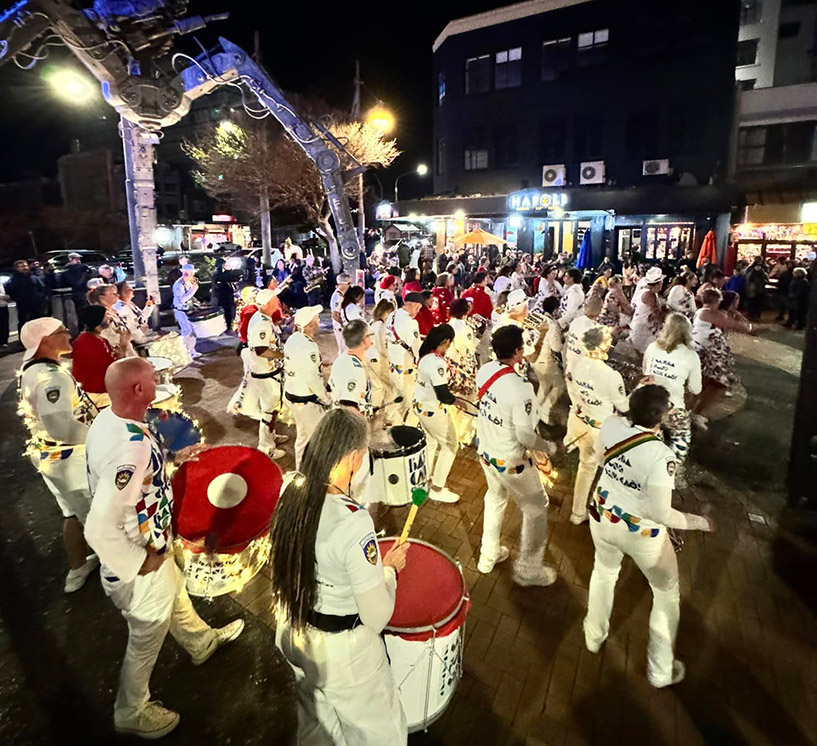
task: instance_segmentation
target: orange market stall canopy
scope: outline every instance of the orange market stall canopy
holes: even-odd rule
[[[453,243],[463,245],[478,245],[482,246],[489,245],[493,245],[500,246],[506,243],[506,239],[495,235],[481,229],[477,229],[453,238]]]

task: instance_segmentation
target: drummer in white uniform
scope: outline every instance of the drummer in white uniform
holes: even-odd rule
[[[343,331],[344,342],[347,351],[338,355],[332,366],[329,380],[332,399],[336,406],[348,406],[354,408],[367,418],[371,417],[373,413],[371,394],[372,389],[366,363],[369,350],[372,346],[372,332],[364,321],[356,319],[347,323]]]
[[[408,292],[405,297],[403,306],[390,314],[386,321],[387,331],[387,346],[396,399],[402,397],[400,403],[402,418],[405,422],[413,398],[419,349],[421,343],[418,324],[414,319],[424,303],[423,295],[418,292]]]
[[[270,560],[273,596],[277,599],[276,644],[292,668],[297,685],[298,744],[345,744],[349,746],[406,746],[407,723],[381,634],[394,611],[398,572],[404,568],[410,543],[395,546],[381,559],[372,518],[360,503],[364,477],[368,472],[368,428],[363,417],[342,407],[329,412],[314,431],[298,474],[284,490],[273,515],[271,532],[272,556]]]
[[[451,317],[449,324],[454,331],[454,339],[446,354],[452,365],[454,378],[451,388],[465,396],[473,396],[476,387],[475,378],[477,367],[476,351],[479,344],[479,340],[472,325],[466,320],[470,309],[468,301],[462,297],[453,301],[451,305]]]
[[[567,271],[564,280],[564,289],[561,297],[558,315],[559,325],[565,330],[569,327],[573,320],[581,314],[581,309],[585,300],[585,296],[582,284],[582,271],[572,268]]]
[[[588,330],[603,327],[597,320],[601,313],[603,306],[603,300],[597,295],[590,295],[584,305],[584,313],[576,317],[570,324],[565,334],[563,355],[565,372],[568,373],[572,364],[575,359],[585,353],[585,348],[582,342],[584,335]]]
[[[98,410],[59,360],[71,353],[70,334],[60,320],[53,318],[40,318],[28,322],[21,328],[20,339],[25,348],[19,386],[21,412],[30,432],[28,455],[56,500],[63,515],[63,538],[69,566],[64,586],[66,594],[79,590],[99,563],[95,554],[91,556],[82,531],[92,502],[88,487],[85,462],[85,443],[89,425]]]
[[[86,539],[100,556],[102,587],[127,621],[129,634],[114,710],[115,731],[152,739],[166,735],[178,725],[179,715],[150,699],[149,679],[168,631],[191,656],[194,666],[204,663],[221,645],[238,637],[245,624],[239,619],[219,629],[211,629],[196,613],[187,594],[184,577],[174,560],[171,522],[173,495],[162,449],[144,422],[146,411],[155,397],[155,376],[152,364],[140,358],[125,358],[110,365],[104,380],[112,403],[95,418],[87,437],[88,482],[94,498],[86,524]]]
[[[283,353],[278,331],[271,318],[277,303],[275,291],[266,289],[258,291],[256,298],[258,309],[251,318],[247,330],[247,346],[240,352],[244,366],[244,377],[228,407],[228,412],[243,414],[259,421],[258,448],[274,459],[284,458],[285,452],[277,447],[277,443],[286,442],[287,436],[275,434],[275,427],[282,402],[284,375]]]
[[[461,499],[459,495],[446,487],[447,479],[456,456],[459,446],[455,421],[449,408],[454,405],[456,400],[449,387],[450,379],[449,365],[444,355],[454,338],[454,331],[450,325],[442,324],[431,329],[420,347],[419,360],[414,397],[414,410],[427,437],[427,457],[431,483],[429,498],[438,502],[454,503]]]
[[[377,303],[372,313],[372,322],[370,326],[373,344],[367,353],[367,363],[369,370],[369,378],[372,385],[372,401],[377,417],[381,418],[384,425],[392,425],[403,420],[400,405],[395,403],[395,394],[388,355],[387,336],[387,318],[396,308],[396,304],[384,299]]]
[[[344,351],[344,345],[342,332],[343,328],[342,305],[344,295],[351,285],[351,276],[346,273],[340,273],[336,279],[336,287],[330,298],[330,310],[332,321],[333,331],[336,341],[339,355]]]
[[[539,385],[536,392],[540,407],[540,413],[542,420],[546,422],[550,421],[552,408],[565,390],[565,384],[564,375],[561,364],[564,345],[561,328],[553,314],[558,307],[559,301],[555,295],[550,295],[541,300],[540,307],[547,329],[544,333],[540,334],[532,366],[537,377]]]
[[[295,453],[296,469],[300,463],[305,448],[313,432],[332,402],[321,375],[321,357],[319,348],[315,340],[319,327],[319,315],[323,309],[319,305],[303,307],[297,311],[294,317],[295,332],[289,337],[284,346],[285,384],[285,398],[295,420],[296,432]]]
[[[585,332],[581,340],[582,354],[575,357],[570,371],[567,375],[567,388],[571,401],[571,405],[564,442],[569,451],[577,447],[579,451],[579,462],[575,482],[570,522],[577,526],[587,520],[587,500],[598,466],[595,448],[596,439],[603,422],[616,411],[625,412],[628,406],[623,379],[619,373],[604,362],[612,340],[610,327],[600,326]]]
[[[624,555],[630,556],[649,582],[654,597],[648,626],[647,673],[650,684],[659,688],[678,683],[685,677],[684,663],[674,658],[674,645],[679,622],[680,599],[677,561],[666,528],[712,531],[712,522],[702,516],[680,512],[671,506],[676,464],[672,450],[661,441],[660,426],[670,406],[669,392],[660,385],[646,385],[635,390],[630,397],[628,418],[612,416],[602,425],[596,444],[597,457],[603,468],[591,507],[590,529],[595,547],[595,559],[588,590],[588,609],[584,624],[586,646],[590,652],[597,653],[607,637],[616,583]]]
[[[506,325],[513,324],[523,330],[524,350],[524,358],[528,359],[534,355],[539,335],[538,331],[525,325],[525,320],[529,315],[528,298],[524,290],[518,289],[510,292],[507,298],[506,309],[501,315],[494,326],[494,331]]]
[[[539,409],[532,385],[516,373],[515,367],[523,358],[522,330],[513,324],[495,331],[491,345],[497,359],[481,367],[477,375],[479,390],[480,409],[477,426],[477,451],[487,483],[487,489],[484,499],[484,522],[478,569],[482,573],[490,573],[496,564],[509,558],[509,548],[500,545],[501,526],[509,498],[514,499],[522,514],[520,551],[514,566],[513,582],[524,586],[537,585],[546,586],[555,582],[557,574],[554,568],[544,564],[547,530],[548,498],[533,459],[539,452],[553,453],[554,446],[536,435],[536,427],[539,421]]]

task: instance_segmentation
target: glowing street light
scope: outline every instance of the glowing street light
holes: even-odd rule
[[[395,179],[394,190],[394,202],[398,202],[398,181],[404,176],[411,174],[415,174],[422,177],[426,176],[428,173],[428,167],[424,164],[420,163],[414,170],[401,174]]]
[[[81,105],[89,103],[95,97],[96,87],[89,79],[75,70],[68,68],[60,68],[46,75],[46,80],[57,95],[64,100],[75,105]]]
[[[369,111],[366,118],[366,122],[377,129],[383,134],[388,134],[394,129],[395,123],[395,119],[392,113],[383,107],[378,106]]]

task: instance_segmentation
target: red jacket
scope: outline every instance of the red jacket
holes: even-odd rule
[[[435,322],[436,325],[447,323],[450,318],[450,306],[454,299],[453,294],[448,287],[439,286],[435,286],[431,294],[437,299],[437,306],[434,312]]]
[[[104,382],[106,370],[117,358],[108,342],[103,338],[86,331],[81,333],[73,342],[73,358],[72,371],[75,378],[86,392],[96,394],[107,393]]]
[[[257,305],[251,304],[242,307],[239,315],[238,332],[239,338],[242,343],[247,344],[247,339],[248,327],[250,320],[258,309]]]
[[[492,301],[485,289],[481,286],[473,286],[463,292],[462,297],[473,301],[468,315],[477,314],[488,320],[490,320],[493,309]]]
[[[435,325],[434,315],[428,307],[424,305],[420,309],[414,320],[418,323],[419,333],[421,337],[425,337]]]

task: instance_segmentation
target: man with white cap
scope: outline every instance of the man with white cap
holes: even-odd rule
[[[386,321],[387,333],[387,348],[390,366],[396,397],[400,406],[399,413],[404,422],[412,405],[416,375],[416,369],[421,342],[418,325],[415,318],[426,300],[420,292],[408,292],[405,297],[403,306],[389,314]]]
[[[600,428],[605,420],[616,412],[623,413],[627,412],[628,402],[623,380],[620,374],[604,362],[612,341],[611,328],[599,325],[583,333],[580,343],[583,349],[581,354],[575,357],[566,376],[571,405],[564,442],[568,449],[579,448],[579,462],[575,482],[570,522],[577,526],[587,520],[587,499],[599,464],[595,447]]]
[[[89,430],[87,441],[88,482],[94,497],[86,525],[86,537],[100,557],[102,587],[126,619],[129,633],[114,710],[115,731],[152,739],[163,737],[178,725],[179,715],[150,699],[149,678],[168,631],[191,656],[194,666],[204,663],[222,645],[237,638],[245,624],[239,619],[219,629],[210,628],[197,614],[186,591],[185,578],[173,558],[172,512],[173,494],[162,448],[145,423],[146,411],[155,397],[155,376],[152,364],[141,358],[131,357],[114,362],[106,372],[105,383],[112,405],[101,412]]]
[[[181,277],[174,282],[172,288],[172,303],[175,317],[180,329],[180,333],[187,348],[192,358],[200,357],[196,349],[196,339],[193,327],[188,317],[188,312],[193,309],[195,295],[199,288],[199,283],[195,276],[195,267],[191,264],[183,264],[181,268]]]
[[[353,319],[344,327],[343,334],[347,351],[338,355],[331,368],[330,380],[331,396],[337,406],[348,406],[356,409],[367,418],[373,414],[371,393],[372,389],[367,365],[368,351],[372,346],[372,333],[368,325],[360,319]]]
[[[505,312],[501,315],[493,331],[510,324],[514,324],[523,330],[524,350],[525,359],[534,354],[539,334],[536,330],[530,328],[524,324],[529,312],[528,298],[524,290],[518,289],[510,291],[507,299]]]
[[[21,412],[31,434],[27,452],[58,504],[64,516],[63,539],[70,567],[64,587],[66,593],[77,591],[100,562],[95,555],[90,556],[83,532],[91,501],[85,467],[85,444],[88,428],[97,411],[94,405],[60,361],[72,351],[69,333],[60,320],[53,318],[40,318],[27,322],[21,329],[20,339],[25,348],[19,386]]]
[[[285,398],[295,420],[296,430],[295,455],[296,469],[299,465],[305,448],[312,434],[326,411],[332,404],[328,391],[321,376],[321,358],[320,351],[315,339],[319,326],[319,316],[323,308],[319,305],[303,307],[297,311],[294,317],[295,331],[284,344],[285,386]]]
[[[259,435],[258,448],[274,459],[281,459],[286,453],[275,445],[287,441],[287,436],[275,434],[275,427],[283,396],[284,371],[283,354],[277,329],[272,319],[277,296],[273,290],[265,289],[257,292],[255,300],[258,309],[250,319],[247,329],[247,346],[240,352],[244,366],[244,376],[238,389],[228,405],[228,412],[242,414],[259,421]]]
[[[343,331],[343,321],[341,312],[343,298],[345,293],[351,285],[351,276],[346,273],[340,273],[336,279],[336,287],[331,296],[330,301],[330,309],[333,327],[333,331],[337,344],[338,354],[342,353],[345,349],[342,331]]]
[[[566,273],[564,279],[564,290],[560,302],[558,317],[559,323],[563,330],[567,329],[575,318],[580,315],[585,296],[582,284],[582,271],[571,267]]]

